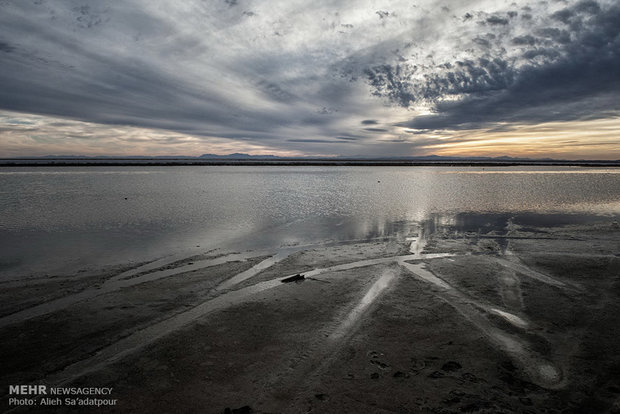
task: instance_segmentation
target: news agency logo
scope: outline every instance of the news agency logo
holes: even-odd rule
[[[35,395],[33,396],[42,395],[47,395],[47,385],[9,385],[9,395]]]
[[[114,406],[118,403],[117,399],[109,398],[114,388],[108,387],[51,387],[41,384],[31,384],[29,385],[9,385],[9,406],[84,406],[97,407]]]

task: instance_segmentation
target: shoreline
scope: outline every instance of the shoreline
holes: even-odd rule
[[[0,159],[0,167],[77,167],[110,166],[337,166],[416,167],[424,166],[435,167],[504,167],[525,166],[562,167],[615,168],[620,167],[620,161],[603,161],[595,160],[573,161],[494,161],[456,160],[434,161],[408,160],[371,160],[349,159],[328,160],[322,159],[309,159],[305,160],[295,159],[267,160],[237,159],[210,159],[206,160],[196,159],[131,159],[117,158],[95,159],[39,159]]]

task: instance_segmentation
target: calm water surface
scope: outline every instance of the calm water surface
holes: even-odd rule
[[[488,225],[489,216],[501,221],[511,217],[538,225],[603,220],[614,221],[620,214],[620,169],[564,167],[517,167],[489,168],[465,167],[345,167],[191,166],[187,167],[116,167],[0,168],[0,278],[12,278],[36,272],[61,272],[84,267],[151,259],[169,254],[202,252],[214,248],[236,249],[265,248],[308,243],[389,236],[407,230],[409,225],[434,217],[459,221],[471,227]]]

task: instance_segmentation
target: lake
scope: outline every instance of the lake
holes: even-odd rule
[[[40,273],[54,274],[72,272],[81,268],[150,260],[167,255],[190,255],[218,248],[228,250],[267,249],[304,244],[405,236],[413,226],[426,221],[447,223],[467,231],[504,227],[508,219],[524,225],[548,226],[601,220],[612,222],[620,217],[620,169],[571,167],[351,167],[256,166],[177,166],[173,167],[60,167],[0,168],[0,277],[5,280]]]

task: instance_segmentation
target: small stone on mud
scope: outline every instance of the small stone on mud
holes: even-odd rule
[[[372,373],[370,376],[371,379],[377,379],[381,376],[377,373]]]
[[[429,374],[429,376],[427,377],[435,379],[444,377],[444,374],[442,372],[438,371],[434,371],[433,373]]]
[[[400,371],[396,371],[393,375],[393,377],[398,378],[409,378],[409,374]]]
[[[296,275],[285,278],[281,280],[282,283],[299,282],[304,280],[305,278],[306,277],[300,274],[296,274]]]
[[[368,351],[367,356],[369,356],[374,359],[374,358],[378,358],[381,354],[377,351],[371,350],[372,351]]]
[[[326,394],[321,393],[319,394],[315,394],[315,398],[316,398],[321,401],[325,401],[330,397]]]

